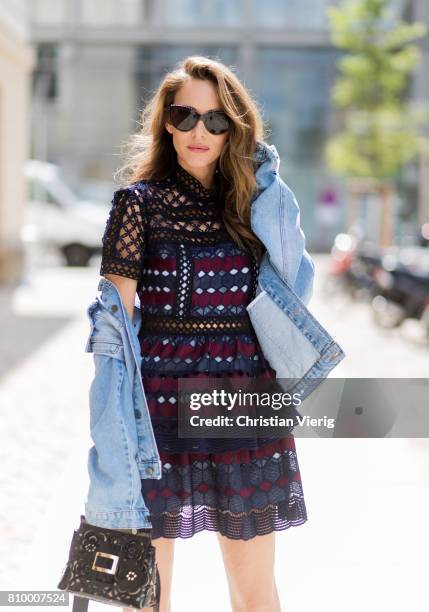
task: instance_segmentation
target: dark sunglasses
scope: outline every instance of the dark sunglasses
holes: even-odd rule
[[[221,110],[210,110],[203,114],[198,113],[195,108],[186,105],[174,104],[170,104],[168,108],[169,110],[170,121],[173,126],[181,131],[189,131],[195,127],[199,119],[202,119],[207,130],[212,134],[221,134],[227,132],[230,126],[230,120],[227,114]]]

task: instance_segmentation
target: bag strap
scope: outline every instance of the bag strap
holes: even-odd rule
[[[80,597],[75,595],[73,599],[73,605],[72,612],[87,612],[88,609],[89,599],[84,597]],[[153,612],[159,612],[159,604],[156,604],[153,608]]]
[[[74,595],[72,612],[87,612],[89,601],[89,599],[85,597],[82,597]]]

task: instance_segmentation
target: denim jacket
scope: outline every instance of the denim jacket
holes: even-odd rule
[[[135,305],[131,322],[115,284],[102,276],[98,286],[100,293],[87,309],[91,331],[84,351],[93,353],[95,372],[90,389],[90,429],[93,442],[88,458],[90,484],[85,506],[85,518],[89,523],[102,527],[124,529],[151,527],[150,514],[141,492],[141,478],[162,478],[162,466],[152,427],[140,370],[142,360],[138,336],[141,325],[141,309]],[[307,308],[313,289],[314,265],[305,248],[305,238],[300,226],[299,206],[293,193],[279,176],[279,157],[275,146],[259,142],[254,159],[259,165],[255,174],[259,191],[251,206],[251,227],[266,248],[259,269],[256,296],[246,308],[265,357],[276,372],[277,378],[286,379],[287,388],[299,393],[304,400],[345,356],[343,351]]]
[[[345,353],[307,308],[313,292],[314,264],[305,247],[305,236],[300,227],[300,209],[293,191],[286,185],[279,175],[280,159],[275,146],[259,143],[254,158],[261,164],[256,172],[259,194],[251,204],[251,228],[266,247],[259,269],[256,297],[247,305],[247,310],[264,355],[276,372],[276,377],[284,380],[283,387],[292,393],[299,393],[302,401],[315,389],[336,365],[345,357]]]
[[[138,335],[141,325],[141,310],[135,305],[133,317],[131,321],[115,284],[102,276],[97,289],[102,293],[88,307],[87,312],[90,323],[90,333],[84,351],[93,353],[95,372],[89,391],[90,417],[90,432],[94,445],[89,449],[88,464],[90,483],[85,506],[85,518],[88,523],[102,527],[122,529],[151,528],[150,515],[141,492],[141,478],[151,478],[160,479],[162,475],[162,465],[152,427],[141,376],[141,356]]]

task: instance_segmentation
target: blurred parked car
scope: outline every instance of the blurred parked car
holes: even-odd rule
[[[25,221],[22,231],[22,238],[24,242],[32,242],[44,247],[53,248],[62,254],[68,266],[87,266],[92,256],[101,253],[102,244],[101,242],[110,206],[96,202],[80,199],[62,178],[60,168],[53,164],[35,160],[28,160],[24,167],[24,172],[28,182],[28,198]]]

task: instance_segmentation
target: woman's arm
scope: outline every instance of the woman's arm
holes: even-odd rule
[[[132,321],[133,318],[137,280],[132,279],[109,273],[104,273],[105,278],[114,283],[120,293],[121,299],[126,309],[130,319]]]
[[[100,274],[115,285],[119,292],[122,301],[131,321],[133,317],[137,284],[142,272],[145,253],[145,232],[146,216],[144,212],[144,203],[140,193],[136,189],[122,188],[115,191],[109,215],[102,240],[103,246]]]

